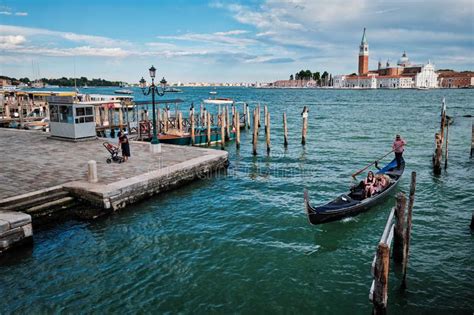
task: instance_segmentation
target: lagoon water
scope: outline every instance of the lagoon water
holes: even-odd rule
[[[472,119],[461,116],[474,113],[474,90],[360,90],[272,90],[237,88],[218,88],[218,96],[243,101],[258,101],[269,106],[271,117],[272,152],[266,156],[264,132],[260,133],[258,157],[251,155],[251,132],[242,132],[242,148],[237,152],[233,142],[228,144],[231,165],[227,173],[205,179],[129,207],[113,215],[91,222],[72,221],[35,231],[33,248],[0,259],[0,313],[136,313],[220,313],[367,314],[372,310],[368,295],[371,282],[370,265],[394,198],[357,217],[318,226],[309,226],[303,210],[303,189],[308,188],[314,204],[326,202],[353,183],[349,175],[390,150],[394,134],[400,133],[407,141],[405,174],[397,190],[408,192],[411,171],[417,171],[417,186],[408,272],[408,291],[400,292],[400,271],[391,267],[389,286],[389,310],[391,314],[414,313],[435,314],[472,313],[474,305],[474,238],[469,225],[474,206],[474,160],[469,159]],[[441,100],[445,95],[448,113],[456,119],[449,129],[449,167],[441,176],[433,176],[431,165],[435,133],[438,129]],[[209,96],[209,88],[184,88],[184,93],[169,96],[184,98],[183,110]],[[302,105],[310,108],[307,146],[300,146]],[[284,151],[281,113],[287,111],[289,128],[289,147]],[[94,92],[110,92],[114,89],[90,89]]]

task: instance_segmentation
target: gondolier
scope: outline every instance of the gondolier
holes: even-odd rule
[[[406,143],[407,142],[403,139],[401,137],[399,134],[397,134],[394,142],[393,143],[392,148],[395,153],[395,157],[397,164],[397,169],[400,169],[402,162],[402,156],[404,151],[404,147]]]

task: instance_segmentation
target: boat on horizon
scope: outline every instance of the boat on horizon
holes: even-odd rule
[[[170,88],[166,88],[164,89],[164,93],[181,93],[184,92],[180,89],[175,88],[171,87]]]
[[[128,95],[133,94],[133,91],[132,90],[124,89],[118,89],[120,90],[115,90],[114,93],[117,94],[124,94]]]
[[[308,219],[310,224],[315,225],[325,223],[342,219],[350,216],[354,216],[369,209],[385,200],[394,190],[402,176],[405,168],[405,162],[402,158],[402,165],[398,170],[396,159],[393,160],[377,172],[375,173],[389,177],[389,185],[385,187],[382,191],[370,197],[364,199],[363,197],[364,188],[356,187],[349,192],[338,196],[337,198],[321,206],[313,207],[310,203],[307,189],[304,192],[304,204]]]

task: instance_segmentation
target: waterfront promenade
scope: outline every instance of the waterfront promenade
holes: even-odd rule
[[[3,149],[0,158],[1,169],[0,178],[0,200],[6,198],[75,181],[87,181],[87,161],[96,159],[99,179],[98,184],[106,185],[124,180],[153,171],[170,167],[196,158],[225,152],[184,146],[177,146],[162,144],[162,153],[153,155],[148,151],[149,143],[131,141],[131,150],[132,156],[128,163],[117,163],[107,164],[106,160],[110,155],[102,145],[103,141],[99,140],[80,142],[68,142],[49,139],[47,134],[34,131],[28,131],[9,129],[0,129],[0,145]]]

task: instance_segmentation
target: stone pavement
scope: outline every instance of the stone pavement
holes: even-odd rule
[[[153,155],[149,151],[149,143],[131,142],[131,157],[127,163],[118,164],[118,163],[107,164],[106,159],[111,155],[103,146],[101,140],[96,140],[81,142],[71,142],[49,139],[48,134],[38,131],[30,131],[0,128],[0,199],[6,198],[74,181],[87,181],[87,161],[96,159],[99,179],[99,184],[108,184],[168,167],[200,157],[208,155],[215,150],[184,146],[177,146],[162,144],[162,153]],[[117,141],[115,138],[108,141]]]

